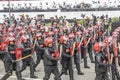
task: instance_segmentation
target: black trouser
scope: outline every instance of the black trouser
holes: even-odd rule
[[[68,59],[70,60],[61,60],[62,67],[62,71],[60,75],[60,76],[65,73],[68,71],[66,70],[69,70],[69,74],[70,80],[74,80],[73,70],[72,65],[72,59]]]
[[[92,43],[91,42],[88,46],[88,49],[89,57],[92,63],[93,61],[94,63],[93,56],[92,50],[93,48]]]
[[[9,56],[8,58],[8,53],[6,52],[2,54],[0,54],[0,58],[3,62],[6,73],[7,71],[7,66],[8,68],[7,62],[10,61]]]
[[[50,66],[44,66],[45,76],[43,79],[44,80],[49,80],[51,74],[52,72],[55,76],[54,80],[61,80],[60,76],[58,75],[60,75],[57,65],[52,65]]]
[[[6,70],[6,74],[0,79],[2,80],[6,80],[12,75],[13,71],[16,71],[17,80],[18,78],[18,80],[22,80],[22,76],[20,71],[17,71],[16,70],[16,63],[12,63],[12,61],[8,60],[9,61],[4,61],[5,68]]]
[[[96,75],[95,80],[109,80],[107,73],[108,72],[100,72],[99,74],[99,71]]]
[[[22,71],[26,69],[27,66],[31,67],[30,68],[30,77],[33,77],[34,76],[35,64],[32,58],[30,57],[28,58],[23,60],[23,70]]]
[[[109,80],[108,73],[108,71],[107,66],[102,66],[104,65],[100,66],[96,61],[95,63],[95,71],[96,75],[95,80]]]
[[[84,60],[84,67],[88,66],[87,59],[87,47],[82,47],[81,50],[82,57]]]
[[[40,62],[43,58],[43,54],[41,53],[37,53],[37,60],[35,65],[35,69],[39,64]]]
[[[112,80],[120,80],[120,75],[118,71],[116,71],[115,63],[113,59],[112,66]]]
[[[74,57],[74,62],[76,66],[76,68],[79,74],[80,71],[81,73],[80,61],[80,54],[76,51],[75,50]]]

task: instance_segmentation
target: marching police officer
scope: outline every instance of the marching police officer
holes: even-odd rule
[[[20,54],[17,54],[16,51],[17,46],[16,46],[15,42],[15,38],[14,37],[10,37],[8,40],[9,44],[8,42],[8,49],[7,60],[5,62],[6,71],[7,73],[3,76],[1,80],[5,80],[11,76],[14,70],[15,72],[16,70],[16,75],[18,80],[25,80],[23,79],[22,78],[22,77],[20,69],[18,71],[17,66],[18,66],[17,62],[14,61],[17,60],[20,56]]]
[[[23,70],[26,69],[27,66],[30,66],[30,78],[37,78],[37,76],[35,76],[34,72],[35,68],[35,64],[32,58],[32,56],[31,58],[32,54],[33,47],[32,49],[30,41],[25,34],[24,36],[23,34],[23,36],[21,36],[21,40],[22,44],[21,42],[22,50],[22,57],[25,57],[31,55],[30,57],[28,57],[24,59],[23,60]]]
[[[72,57],[70,51],[70,45],[68,41],[67,37],[63,36],[60,37],[60,42],[62,46],[62,52],[61,57],[62,71],[60,75],[60,76],[65,73],[66,73],[68,69],[69,73],[70,80],[74,80],[73,72],[72,63]],[[60,50],[61,50],[61,49],[60,48]]]
[[[49,80],[51,74],[52,72],[55,76],[54,80],[61,80],[61,79],[59,75],[60,75],[59,72],[57,64],[58,63],[59,55],[58,51],[56,50],[54,44],[53,43],[53,39],[51,38],[46,38],[44,42],[45,46],[45,52],[43,56],[44,67],[45,75],[43,79],[44,80]]]
[[[102,42],[96,42],[94,45],[94,49],[96,53],[95,58],[95,71],[96,75],[95,80],[109,80],[108,75],[108,69],[107,69],[109,65],[108,62],[107,54],[106,49],[106,44]]]
[[[37,61],[35,65],[35,69],[37,67],[40,62],[43,58],[44,52],[44,38],[43,38],[41,33],[37,33],[36,36],[37,41],[35,46],[35,50],[37,54]]]
[[[76,45],[74,53],[74,62],[76,66],[76,68],[78,72],[79,75],[84,75],[84,74],[81,70],[81,66],[80,68],[81,64],[80,62],[81,58],[80,56],[81,54],[80,50],[81,51],[80,49],[81,43],[80,44],[81,38],[81,32],[80,31],[75,33],[75,37]]]

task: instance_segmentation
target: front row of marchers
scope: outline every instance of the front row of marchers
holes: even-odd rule
[[[96,75],[95,80],[118,80],[120,79],[119,68],[119,63],[120,63],[119,59],[120,45],[119,41],[120,37],[120,27],[116,28],[114,32],[113,31],[112,36],[104,36],[105,32],[104,27],[103,27],[96,25],[87,29],[86,30],[81,27],[77,27],[76,31],[75,32],[73,28],[69,31],[66,27],[60,28],[56,26],[52,27],[49,27],[47,32],[45,32],[45,27],[37,27],[37,29],[32,27],[31,26],[26,28],[26,27],[21,26],[17,27],[10,27],[6,30],[1,24],[0,29],[1,36],[0,39],[0,59],[3,61],[6,73],[1,79],[2,80],[7,80],[12,74],[14,70],[16,72],[17,80],[24,80],[21,73],[25,70],[28,65],[30,68],[30,78],[38,78],[35,75],[36,68],[39,64],[41,60],[43,60],[44,70],[45,75],[43,79],[44,80],[49,80],[51,74],[52,72],[55,76],[54,80],[61,80],[61,76],[64,74],[67,75],[69,71],[69,80],[75,80],[74,77],[74,72],[73,65],[75,65],[77,70],[78,75],[84,75],[84,74],[81,70],[81,63],[83,59],[84,64],[84,68],[91,68],[88,66],[87,55],[88,53],[92,64],[93,63],[95,63],[95,71]],[[59,59],[62,66],[61,72],[59,72],[58,65]],[[95,61],[93,56],[93,55],[95,56]]]

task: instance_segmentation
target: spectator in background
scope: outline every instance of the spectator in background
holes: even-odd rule
[[[62,25],[63,25],[63,21],[64,22],[62,15],[59,19],[59,24]]]
[[[13,13],[11,17],[11,18],[15,19],[15,17]]]
[[[73,20],[73,27],[74,31],[76,31],[78,23],[77,24],[77,19],[75,17]]]
[[[92,14],[93,24],[94,27],[96,24],[97,19],[95,15]]]
[[[43,15],[41,19],[41,23],[44,27],[45,25],[45,19]]]
[[[19,18],[16,19],[17,25],[18,26],[20,22]]]
[[[31,21],[30,17],[28,16],[30,15],[26,15],[26,24],[29,25]]]
[[[85,28],[87,29],[89,25],[90,20],[91,19],[87,16],[85,20]]]
[[[55,20],[58,24],[59,23],[59,19],[57,15],[55,16]]]
[[[73,20],[74,26],[73,24],[74,27],[77,26],[77,19],[75,17]]]
[[[53,26],[54,21],[54,17],[52,17],[50,18],[51,22],[51,26]]]
[[[30,24],[34,26],[35,26],[35,17],[34,20],[32,17],[31,19],[31,23]]]

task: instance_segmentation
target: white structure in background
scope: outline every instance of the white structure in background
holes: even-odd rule
[[[53,8],[54,8],[53,4],[56,5],[56,8],[60,8],[59,7],[59,5],[63,5],[63,1],[64,2],[67,4],[68,4],[72,5],[73,8],[73,5],[81,3],[82,2],[92,4],[92,7],[105,7],[103,6],[109,7],[109,6],[113,7],[117,7],[117,5],[120,5],[120,3],[117,1],[120,1],[120,0],[83,0],[85,1],[81,0],[41,0],[37,1],[17,1],[17,4],[16,1],[11,1],[11,6],[14,5],[14,7],[18,8],[21,7],[25,7],[25,2],[27,7],[30,5],[31,2],[31,7],[32,5],[34,9],[37,5],[38,8],[47,9],[48,7]],[[13,14],[17,17],[15,18],[20,17],[18,16],[22,14],[29,15],[31,17],[35,17],[37,15],[42,14],[44,15],[46,19],[50,19],[50,17],[54,17],[56,14],[59,18],[61,16],[65,16],[70,19],[72,19],[76,17],[78,19],[82,19],[81,14],[85,14],[87,16],[91,17],[91,14],[93,14],[97,16],[98,16],[99,13],[99,16],[108,14],[108,17],[119,17],[120,15],[120,11],[92,11],[86,12],[88,11],[80,12],[82,11],[75,12],[77,11],[71,12],[61,12],[60,9],[58,9],[57,12],[33,12],[35,13],[31,12],[28,13],[26,12],[15,13],[17,12],[13,13],[15,12],[10,13]],[[5,7],[9,7],[7,6],[8,4],[7,0],[6,2],[1,2],[0,0],[0,9],[3,9],[3,4],[4,6]],[[0,13],[0,22],[3,21],[4,16],[2,15],[6,15],[7,17],[9,16],[8,12],[6,13]],[[97,3],[93,4],[93,1],[96,1]],[[99,4],[98,3],[98,1],[100,1]],[[104,4],[105,3],[107,4]],[[34,24],[34,21],[33,22]]]
[[[37,0],[35,1],[11,1],[11,7],[15,8],[19,8],[30,7],[32,6],[32,8],[36,8],[37,7],[41,9],[47,9],[48,7],[53,9],[56,8],[58,9],[59,8],[59,4],[60,5],[64,6],[64,1],[66,4],[67,5],[71,5],[72,8],[75,4],[79,4],[83,2],[83,3],[87,3],[92,4],[93,9],[94,8],[99,7],[118,7],[116,6],[120,5],[120,0]],[[4,9],[2,8],[4,7],[8,8],[8,1],[3,1],[5,2],[1,1],[0,2],[0,9]]]
[[[95,7],[118,7],[119,4],[120,6],[120,0],[93,0],[91,1],[95,3],[93,4],[92,2],[92,6]]]

